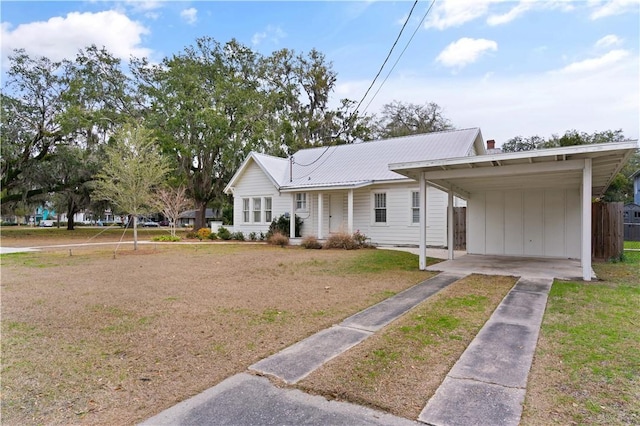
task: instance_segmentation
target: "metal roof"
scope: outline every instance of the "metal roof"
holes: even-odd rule
[[[290,159],[271,156],[254,152],[250,153],[225,189],[226,194],[230,192],[250,162],[255,161],[278,189],[283,191],[352,188],[362,187],[376,182],[406,180],[405,176],[389,170],[388,163],[413,161],[421,159],[440,159],[472,155],[485,152],[484,143],[479,127],[469,129],[445,131],[351,144],[304,149],[293,154],[293,164],[290,164]]]
[[[419,179],[421,173],[425,173],[425,179],[433,185],[445,189],[451,188],[457,195],[467,198],[470,193],[486,190],[502,190],[552,187],[557,188],[574,188],[581,187],[584,159],[588,158],[592,159],[592,196],[597,197],[602,196],[615,176],[632,153],[638,148],[637,141],[621,142],[574,146],[521,152],[493,154],[435,160],[426,159],[412,162],[398,162],[388,165],[391,170],[413,179]]]
[[[407,178],[388,169],[388,163],[414,161],[420,159],[440,159],[465,156],[474,154],[474,144],[478,144],[476,149],[484,150],[482,136],[479,128],[422,134],[360,143],[316,148],[300,150],[293,155],[294,160],[291,180],[288,169],[282,179],[282,189],[333,187],[337,185],[354,186],[361,186],[380,181],[402,180]]]

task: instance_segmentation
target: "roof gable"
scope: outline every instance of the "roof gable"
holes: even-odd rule
[[[289,164],[289,160],[284,158],[276,157],[255,152],[251,152],[247,158],[243,162],[230,181],[224,189],[224,193],[230,194],[244,173],[253,161],[264,173],[274,185],[278,189],[280,189],[282,179]]]

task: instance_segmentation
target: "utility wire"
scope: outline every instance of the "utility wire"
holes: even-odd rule
[[[357,114],[358,110],[360,107],[383,70],[398,42],[411,17],[414,10],[419,0],[415,0],[405,21],[400,31],[388,53],[384,61],[373,80],[352,114],[353,115]],[[388,73],[380,87],[376,92],[375,97],[395,66],[417,32],[417,28],[412,35],[411,38],[394,64],[390,72]],[[319,161],[327,152],[332,145],[327,145],[324,151],[313,161],[307,164],[294,163],[302,167],[307,167],[312,165]],[[434,4],[435,0],[433,0],[430,6],[418,27],[419,28]],[[312,171],[303,177],[307,176],[317,169],[317,168]],[[366,110],[371,103],[371,100],[365,109]],[[341,130],[338,135],[343,131]]]
[[[375,83],[377,79],[380,75],[383,69],[390,57],[402,34],[409,21],[412,14],[419,0],[415,0],[415,1],[398,35],[384,61],[378,72],[367,90],[355,109],[353,114],[356,114],[362,103]]]
[[[435,0],[432,1],[429,7],[419,23],[402,51],[391,68],[373,96],[368,103],[364,109],[362,113],[364,114],[367,110],[380,91],[395,68],[401,58],[407,49],[409,45],[412,41],[417,32],[422,26],[423,23],[427,17],[435,3]]]

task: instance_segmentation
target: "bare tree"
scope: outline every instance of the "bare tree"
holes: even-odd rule
[[[171,233],[172,236],[176,237],[176,224],[179,217],[180,213],[193,204],[192,200],[187,197],[187,189],[182,185],[176,188],[172,187],[165,187],[160,189],[157,193],[157,206],[165,217],[170,221]]]

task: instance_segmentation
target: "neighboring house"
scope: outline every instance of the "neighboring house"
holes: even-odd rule
[[[322,239],[336,232],[361,232],[370,238],[373,243],[389,245],[416,245],[420,242],[419,228],[420,212],[419,185],[417,181],[388,170],[391,163],[473,156],[486,153],[480,128],[472,128],[343,145],[305,149],[297,152],[290,158],[280,158],[252,152],[245,160],[225,189],[225,193],[234,195],[234,229],[243,233],[266,232],[271,221],[281,215],[294,213],[303,220],[302,236],[315,236]],[[445,246],[447,242],[447,193],[430,186],[426,193],[426,244],[430,246]],[[462,200],[456,199],[454,206],[465,204]]]
[[[193,227],[195,224],[195,220],[196,210],[189,210],[179,214],[177,227]],[[205,217],[207,226],[210,226],[211,222],[221,219],[221,213],[219,209],[207,208],[205,212]]]
[[[629,203],[624,206],[623,216],[624,228],[624,241],[640,241],[640,205],[633,203]]]
[[[640,170],[637,170],[632,176],[631,174],[631,178],[633,181],[633,194],[634,204],[639,205],[640,205]]]
[[[629,223],[640,224],[640,205],[633,203],[629,203],[624,206],[624,211],[623,215],[624,219],[624,223]]]

